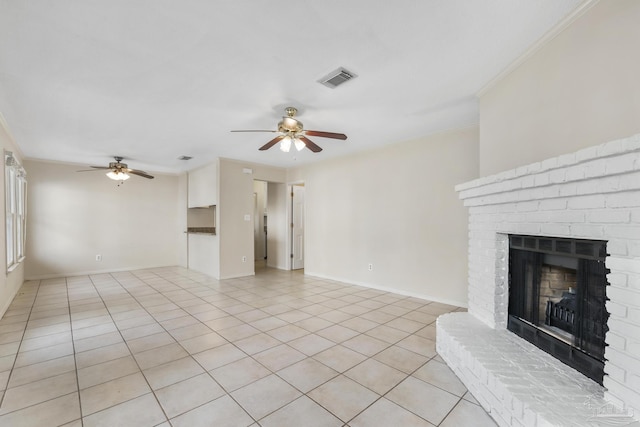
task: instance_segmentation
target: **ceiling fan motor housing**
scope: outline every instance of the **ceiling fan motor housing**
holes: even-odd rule
[[[127,169],[127,165],[123,163],[119,163],[121,162],[119,161],[115,162],[110,162],[109,164],[109,168],[116,170]]]
[[[303,123],[291,117],[283,117],[283,120],[278,123],[278,131],[286,134],[293,133],[300,133],[303,129]]]

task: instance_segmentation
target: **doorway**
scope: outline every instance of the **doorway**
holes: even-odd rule
[[[291,231],[291,250],[292,248],[291,257],[291,270],[304,269],[304,236],[305,212],[304,207],[305,189],[304,184],[292,184],[291,199]]]
[[[268,201],[268,187],[265,181],[254,180],[253,190],[254,208],[253,206],[254,228],[254,261],[257,267],[266,265],[266,261],[268,257],[267,233],[268,213],[267,205]]]

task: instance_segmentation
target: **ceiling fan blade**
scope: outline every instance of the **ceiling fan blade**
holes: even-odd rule
[[[259,150],[263,151],[268,149],[275,145],[276,144],[285,137],[281,135],[278,136],[259,148]]]
[[[278,131],[274,130],[232,130],[229,132],[267,132],[274,133]]]
[[[304,133],[307,135],[320,137],[336,139],[345,140],[347,139],[347,135],[340,133],[326,132],[322,131],[306,130]]]
[[[130,169],[127,169],[126,172],[149,179],[154,179],[154,176],[152,176],[143,171]]]
[[[315,153],[322,151],[322,148],[320,147],[309,139],[303,136],[300,136],[299,139],[303,141],[308,149]]]
[[[88,166],[95,169],[102,169],[104,170],[111,169],[110,167],[96,166]]]
[[[81,172],[98,171],[98,169],[91,169],[87,170],[78,170],[75,172]],[[109,168],[105,168],[103,169],[107,169]]]

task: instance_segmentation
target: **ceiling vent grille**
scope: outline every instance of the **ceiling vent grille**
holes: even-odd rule
[[[320,83],[332,89],[358,76],[357,75],[343,68],[339,68],[331,73],[319,80]]]

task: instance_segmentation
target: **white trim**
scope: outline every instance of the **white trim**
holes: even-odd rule
[[[379,290],[383,291],[430,301],[459,307],[463,308],[467,308],[467,303],[450,299],[437,297],[425,294],[417,293],[389,287],[376,285],[368,283],[356,281],[335,277],[323,275],[318,273],[308,272],[305,269],[305,277],[309,276],[310,277],[334,281],[352,285],[361,286],[367,288]]]

